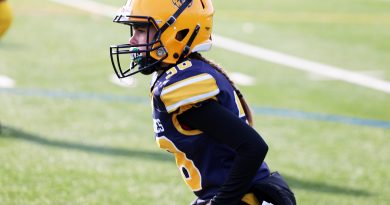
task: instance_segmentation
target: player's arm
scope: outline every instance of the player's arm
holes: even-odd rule
[[[228,205],[239,204],[240,200],[249,189],[252,180],[264,159],[268,150],[268,146],[257,132],[251,127],[228,110],[213,100],[208,100],[194,107],[178,116],[179,121],[195,129],[199,129],[211,137],[222,143],[226,144],[237,152],[237,154],[227,180],[213,199],[211,204],[220,205],[218,204]]]

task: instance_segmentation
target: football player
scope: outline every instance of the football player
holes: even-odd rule
[[[174,154],[178,168],[185,182],[198,198],[190,204],[196,205],[207,204],[233,205],[240,204],[258,205],[263,204],[292,205],[296,204],[294,195],[282,177],[276,172],[271,173],[264,159],[268,150],[268,146],[257,132],[252,128],[252,115],[241,93],[227,75],[222,68],[206,59],[198,52],[210,50],[212,42],[213,15],[214,11],[211,0],[162,0],[157,2],[153,0],[128,0],[125,6],[121,8],[114,22],[130,25],[131,35],[129,43],[110,47],[111,60],[116,74],[120,78],[124,78],[140,72],[144,74],[154,74],[150,86],[155,139],[159,147]],[[123,65],[124,61],[129,59],[130,63]]]
[[[12,21],[12,11],[10,6],[7,0],[0,0],[0,39],[3,35],[8,29]]]

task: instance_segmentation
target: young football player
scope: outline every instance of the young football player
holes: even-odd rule
[[[211,204],[216,205],[233,205],[242,204],[257,205],[261,204],[292,205],[296,204],[294,195],[282,177],[276,172],[271,173],[264,160],[269,147],[262,138],[252,127],[252,115],[241,93],[221,68],[203,57],[199,52],[209,50],[212,42],[213,15],[214,11],[211,0],[162,0],[157,2],[153,0],[129,0],[113,21],[131,26],[131,36],[129,43],[110,47],[111,59],[115,72],[119,78],[124,78],[140,72],[144,74],[154,74],[150,87],[155,137],[158,146],[174,154],[178,168],[185,182],[197,197],[193,205]],[[131,59],[130,65],[121,65],[126,59]]]

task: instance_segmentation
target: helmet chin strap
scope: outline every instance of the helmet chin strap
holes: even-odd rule
[[[154,59],[150,57],[142,57],[142,59],[137,63],[141,66],[143,66],[145,65],[147,61],[152,61],[152,64],[156,64],[149,67],[142,69],[140,72],[145,75],[148,75],[158,70],[163,69],[162,62],[158,62]],[[191,48],[190,48],[195,38],[199,32],[200,28],[200,26],[201,25],[197,24],[188,41],[186,45],[183,50],[182,54],[180,56],[178,61],[176,62],[181,62],[190,51]]]
[[[132,65],[130,66],[133,67],[138,66],[139,68],[139,72],[145,75],[147,75],[151,74],[159,68],[161,63],[157,62],[157,60],[153,59],[148,53],[146,56],[141,53],[140,52],[139,48],[131,48],[130,51],[135,52],[131,54]]]
[[[199,32],[200,28],[200,26],[201,25],[197,24],[188,41],[186,45],[183,50],[183,51],[179,59],[179,62],[184,59],[185,56],[189,53],[191,48],[190,48],[195,38]]]
[[[173,15],[169,17],[165,24],[161,27],[161,33],[162,33],[170,26],[175,23],[176,20],[181,14],[189,5],[191,2],[192,4],[192,0],[186,0],[186,1],[182,3],[182,4],[178,9]]]
[[[139,62],[138,60],[138,65],[141,67],[145,67],[141,69],[138,71],[144,75],[149,75],[156,71],[160,70],[164,70],[166,67],[163,66],[164,63],[160,60],[161,61],[158,61],[150,57],[142,57],[142,58]],[[146,66],[147,65],[149,66]]]
[[[137,58],[137,63],[140,69],[139,68],[139,72],[143,74],[144,75],[149,75],[155,71],[158,67],[159,63],[154,62],[152,61],[156,61],[152,58],[148,57],[142,57],[138,59]],[[152,64],[156,64],[157,65],[152,65]],[[149,66],[146,65],[148,64]]]
[[[160,27],[159,35],[163,35],[161,34],[170,26],[175,23],[176,20],[190,4],[191,4],[193,0],[185,0],[182,4],[176,11],[173,15],[169,17],[164,25]],[[189,53],[191,44],[193,43],[193,41],[198,33],[200,28],[199,23],[195,28],[180,57],[179,58],[178,62],[179,62]],[[155,71],[156,71],[161,68],[161,62],[157,63],[149,68],[143,69],[146,71],[141,71],[141,73],[145,73],[150,74]]]

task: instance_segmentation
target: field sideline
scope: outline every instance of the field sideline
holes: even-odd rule
[[[121,87],[109,81],[113,72],[107,50],[111,44],[125,43],[129,37],[128,28],[113,23],[110,18],[59,4],[53,1],[39,0],[10,1],[14,12],[14,20],[9,31],[0,40],[0,75],[15,79],[15,88],[0,88],[0,205],[91,204],[141,205],[146,204],[186,205],[195,198],[182,180],[171,155],[157,148],[154,139],[148,99],[149,76],[137,76],[135,86],[128,88]],[[255,127],[265,139],[270,148],[266,160],[272,170],[278,170],[285,176],[296,194],[298,204],[307,205],[341,204],[346,205],[389,204],[390,162],[390,95],[385,92],[345,82],[317,76],[279,64],[254,58],[216,46],[206,56],[224,66],[228,72],[239,72],[257,79],[253,85],[240,87],[255,113]],[[215,34],[251,45],[296,56],[302,59],[334,65],[349,72],[367,76],[374,74],[376,79],[390,82],[390,43],[387,39],[390,34],[390,2],[381,0],[330,1],[308,0],[257,1],[253,0],[243,1],[224,0],[213,1],[215,9]],[[119,8],[124,2],[115,2],[107,0],[94,0],[111,8]]]

